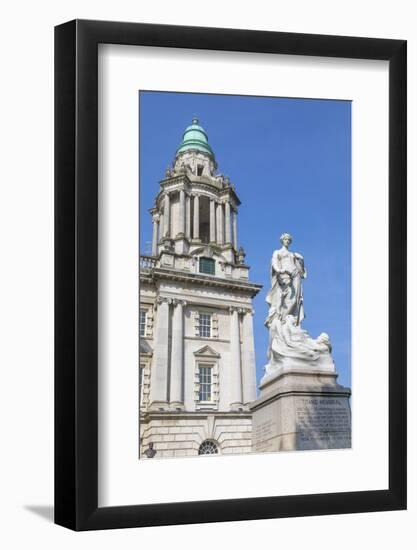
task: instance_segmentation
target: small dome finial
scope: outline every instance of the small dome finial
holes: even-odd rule
[[[198,125],[199,124],[199,120],[197,116],[193,116],[192,120],[192,124],[194,125]]]

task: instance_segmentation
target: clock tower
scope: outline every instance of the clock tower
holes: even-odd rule
[[[186,456],[202,454],[238,454],[251,452],[252,418],[248,405],[256,399],[256,377],[252,300],[262,287],[250,281],[244,250],[238,242],[238,211],[241,203],[232,182],[218,171],[216,160],[205,131],[195,117],[186,129],[171,166],[167,169],[150,212],[153,226],[152,255],[140,257],[140,457],[152,446],[156,458]]]

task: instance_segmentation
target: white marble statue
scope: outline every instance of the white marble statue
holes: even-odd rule
[[[296,325],[299,325],[304,318],[303,296],[301,280],[306,277],[306,271],[304,265],[304,259],[300,254],[289,251],[289,247],[292,241],[292,237],[287,233],[283,233],[280,238],[282,246],[280,250],[273,251],[271,262],[271,288],[267,296],[266,300],[270,307],[266,322],[267,326],[276,318],[284,322],[288,315],[292,315],[295,319]]]
[[[265,324],[269,331],[268,364],[265,368],[266,373],[264,378],[277,372],[281,367],[296,368],[316,368],[328,370],[334,370],[334,365],[331,355],[331,346],[329,336],[324,332],[316,339],[312,338],[307,332],[301,328],[301,323],[305,316],[303,300],[302,281],[306,276],[303,257],[299,254],[290,251],[289,247],[292,241],[292,236],[285,232],[280,238],[282,248],[273,252],[271,263],[271,288],[267,295],[266,301],[269,305],[268,315]]]

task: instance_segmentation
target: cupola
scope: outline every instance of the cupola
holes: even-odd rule
[[[194,117],[192,120],[192,124],[186,128],[181,142],[176,152],[176,156],[187,151],[196,151],[207,154],[209,156],[214,160],[214,153],[208,142],[208,137],[206,132],[199,124],[198,118]]]

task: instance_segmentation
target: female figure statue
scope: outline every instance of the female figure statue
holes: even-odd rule
[[[268,316],[265,323],[269,331],[269,343],[267,355],[270,362],[265,366],[266,376],[270,375],[282,366],[303,368],[307,365],[323,368],[334,371],[334,365],[331,355],[331,345],[329,337],[326,333],[321,333],[319,337],[314,340],[306,331],[301,328],[301,323],[305,316],[303,304],[302,279],[306,277],[303,258],[300,254],[289,251],[289,247],[292,241],[292,236],[285,232],[280,238],[282,249],[274,251],[271,262],[271,288],[266,298],[269,308]]]
[[[289,251],[289,247],[292,241],[291,235],[287,233],[283,233],[280,238],[282,246],[280,250],[274,250],[271,261],[271,288],[266,298],[269,308],[268,316],[265,323],[268,328],[273,320],[277,319],[284,322],[289,314],[295,318],[295,324],[298,326],[305,317],[303,303],[303,297],[301,280],[306,277],[306,272],[303,258],[300,254]]]

